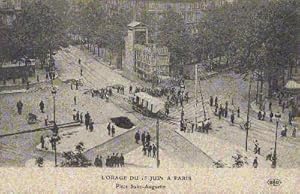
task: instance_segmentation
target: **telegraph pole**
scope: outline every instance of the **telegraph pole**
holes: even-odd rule
[[[157,167],[158,169],[160,165],[159,154],[159,118],[157,118],[156,129],[156,135],[157,143],[156,141],[157,145]]]
[[[247,120],[245,126],[246,132],[246,136],[245,149],[247,152],[248,146],[248,133],[250,126],[249,116],[250,112],[250,104],[251,88],[251,78],[252,72],[250,72],[249,77],[249,87],[248,96],[248,100],[247,115]]]
[[[198,93],[197,89],[198,85],[198,66],[199,65],[195,64],[195,86],[194,90],[195,94],[195,111],[194,109],[195,117],[195,123],[194,128],[196,131],[197,127],[197,108],[198,104],[197,106],[198,100]]]

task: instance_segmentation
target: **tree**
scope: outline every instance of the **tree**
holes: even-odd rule
[[[183,18],[177,13],[171,10],[168,10],[165,15],[160,21],[158,37],[158,42],[160,45],[165,46],[169,49],[170,54],[171,71],[175,75],[182,75],[183,69],[184,64],[189,62],[192,56],[191,53],[191,35],[187,32]]]
[[[13,29],[12,34],[12,45],[13,55],[16,60],[22,57],[27,56],[39,59],[44,65],[47,59],[52,56],[53,52],[58,49],[59,49],[65,39],[65,31],[64,24],[59,14],[57,14],[53,7],[50,7],[46,2],[42,1],[35,1],[25,4],[19,17],[15,20]]]

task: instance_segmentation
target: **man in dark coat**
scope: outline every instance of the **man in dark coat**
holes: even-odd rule
[[[256,168],[258,167],[258,161],[256,156],[253,162],[253,167]]]
[[[151,137],[148,131],[146,137],[146,142],[149,144],[151,140]]]
[[[218,103],[218,97],[216,95],[215,100],[215,107]]]
[[[151,157],[152,147],[150,144],[148,147],[148,157]]]
[[[262,116],[262,114],[260,110],[258,113],[258,120],[261,120]]]
[[[77,111],[76,116],[76,121],[79,121],[80,119],[80,115],[79,111]]]
[[[89,123],[90,117],[89,113],[87,112],[85,115],[85,120],[86,130],[88,130]]]
[[[122,153],[121,154],[120,159],[120,163],[121,167],[124,167],[124,157]]]
[[[39,105],[40,109],[41,112],[44,113],[44,102],[42,100]]]
[[[138,130],[135,135],[135,139],[137,144],[138,144],[140,139],[140,134]]]
[[[42,135],[40,139],[41,145],[42,150],[44,147],[44,142],[45,144],[44,137]]]
[[[218,114],[219,120],[221,119],[222,111],[220,107]]]
[[[238,107],[237,112],[237,116],[239,119],[240,115],[240,107]]]
[[[233,112],[231,115],[231,123],[234,124],[234,118],[235,120],[234,114]]]
[[[17,104],[18,114],[21,115],[22,113],[23,104],[20,99],[19,102]]]
[[[146,145],[145,147],[144,145],[142,150],[144,154],[145,156],[147,152],[147,150]]]
[[[274,117],[272,110],[270,113],[270,122],[272,122],[272,121],[273,115]]]
[[[157,149],[154,143],[152,147],[153,153],[153,157],[156,157],[156,153]]]
[[[210,106],[213,106],[213,98],[214,97],[210,96]]]
[[[93,127],[94,123],[92,120],[93,119],[89,119],[89,128],[90,132],[92,132],[94,128],[94,125]]]
[[[141,136],[143,137],[141,138],[142,140],[143,145],[145,145],[146,137],[145,131],[144,131]]]

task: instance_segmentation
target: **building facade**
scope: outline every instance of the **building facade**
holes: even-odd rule
[[[148,43],[148,30],[146,26],[140,22],[134,21],[128,25],[128,33],[126,38],[125,36],[125,58],[123,66],[123,69],[127,75],[133,75],[139,78],[147,81],[151,81],[155,78],[160,79],[165,76],[169,76],[170,66],[169,59],[170,61],[170,54],[167,47],[158,47],[157,45]]]

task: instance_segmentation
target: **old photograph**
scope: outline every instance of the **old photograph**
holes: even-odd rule
[[[133,169],[183,169],[188,168],[219,169],[277,170],[300,169],[300,64],[299,1],[295,0],[73,0],[0,0],[0,167],[33,168],[37,169],[50,168],[61,169],[78,167],[91,168],[100,172],[106,169]],[[173,177],[185,181],[189,177]],[[278,184],[275,179],[268,184]],[[160,177],[150,177],[154,180]]]

